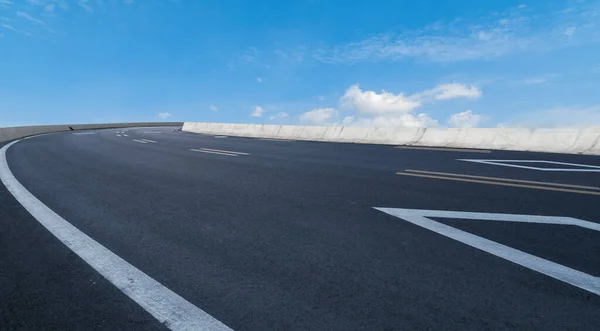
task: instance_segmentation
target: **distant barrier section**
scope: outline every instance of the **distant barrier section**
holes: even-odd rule
[[[72,131],[96,129],[123,128],[130,127],[146,127],[169,126],[183,126],[182,122],[140,122],[136,123],[120,123],[98,124],[86,124],[64,125],[36,126],[26,126],[16,127],[0,128],[0,142],[18,139],[29,136],[40,134],[67,131]]]

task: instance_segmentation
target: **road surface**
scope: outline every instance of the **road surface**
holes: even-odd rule
[[[242,330],[591,330],[600,326],[600,230],[594,229],[600,222],[600,168],[600,157],[520,152],[410,148],[390,146],[288,141],[192,134],[165,127],[83,131],[49,134],[20,141],[6,149],[6,161],[14,179],[36,198],[25,201],[0,185],[0,330],[157,330],[178,329],[177,321],[187,319],[186,311],[163,319],[142,303],[153,293],[170,293],[177,304],[184,302],[201,314],[199,326],[206,316],[218,327]],[[34,217],[23,204],[42,204],[107,252],[81,257],[93,249],[53,234],[43,223],[49,212]],[[513,221],[495,220],[500,214],[520,214]],[[124,265],[140,272],[124,280]],[[429,210],[411,218],[406,210]],[[410,219],[425,220],[439,232]],[[482,214],[455,214],[448,211]]]

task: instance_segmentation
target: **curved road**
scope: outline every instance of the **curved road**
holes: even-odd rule
[[[137,128],[57,133],[25,139],[9,147],[5,156],[15,179],[56,214],[137,269],[233,330],[591,330],[600,325],[600,274],[600,232],[592,230],[600,221],[600,173],[587,166],[600,166],[600,157],[592,156],[513,152],[395,148],[391,146],[282,141],[191,134],[168,128]],[[175,327],[158,320],[87,263],[31,216],[5,187],[0,189],[0,330],[162,330]],[[561,216],[555,224],[533,223],[529,216],[513,222],[474,219],[464,216],[426,215],[440,233],[373,207],[485,213],[489,219],[498,214]],[[490,247],[491,253],[447,234],[452,228],[518,251],[512,255],[532,262],[530,255],[550,262],[550,272],[569,269],[564,280],[495,254],[507,248]],[[500,164],[464,161],[460,159],[511,160]],[[564,224],[566,217],[577,219],[590,228]],[[584,285],[573,285],[569,277],[584,279]]]

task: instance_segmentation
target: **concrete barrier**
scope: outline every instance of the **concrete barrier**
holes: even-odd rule
[[[84,124],[62,125],[38,126],[28,126],[14,127],[0,128],[0,142],[14,140],[33,135],[66,131],[71,131],[71,127],[75,131],[82,130],[116,128],[139,127],[173,126],[181,126],[185,123],[179,122],[140,122],[138,123],[118,123],[96,124]],[[193,123],[190,123],[189,128],[193,130]]]
[[[282,125],[276,138],[281,139],[299,139],[306,127],[302,126],[298,126]]]
[[[298,139],[302,140],[317,141],[322,141],[326,131],[327,131],[327,127],[321,126],[308,126],[303,129],[298,137]]]
[[[258,134],[260,137],[267,138],[276,138],[278,135],[280,129],[280,125],[262,125],[262,126]]]
[[[485,149],[547,152],[568,153],[583,153],[600,155],[600,127],[583,129],[552,129],[470,128],[466,129],[448,128],[375,128],[332,126],[326,127],[322,126],[258,125],[250,125],[238,124],[225,126],[213,123],[185,123],[182,130],[192,132],[218,134],[228,134],[240,136],[318,141],[422,146]]]

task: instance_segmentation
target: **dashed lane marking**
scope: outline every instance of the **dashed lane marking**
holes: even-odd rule
[[[132,139],[132,141],[140,143],[147,144],[148,142],[142,140]]]
[[[15,178],[10,169],[6,157],[6,150],[21,140],[17,140],[0,149],[0,178],[2,182],[19,203],[41,224],[65,245],[126,295],[139,305],[166,327],[172,330],[198,330],[231,331],[231,329],[207,313],[155,280],[85,234],[52,210],[34,196]]]
[[[139,140],[145,141],[149,143],[157,143],[157,141],[155,141],[147,139],[141,139]]]

